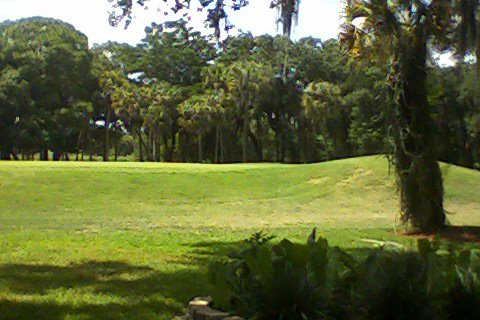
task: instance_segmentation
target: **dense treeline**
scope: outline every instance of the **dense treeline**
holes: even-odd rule
[[[0,154],[2,159],[28,159],[36,157],[68,160],[72,154],[81,159],[101,155],[105,161],[131,154],[139,161],[195,161],[216,163],[246,161],[311,162],[359,155],[382,153],[390,144],[386,117],[392,117],[386,77],[388,71],[367,62],[351,62],[336,40],[322,41],[308,37],[293,43],[284,37],[242,35],[229,38],[223,43],[213,44],[200,34],[191,30],[181,21],[152,26],[146,29],[145,39],[136,47],[115,43],[108,43],[88,49],[88,39],[69,25],[57,20],[41,18],[32,18],[4,23],[0,26]],[[428,73],[428,98],[433,108],[438,149],[442,160],[472,167],[480,164],[480,119],[478,90],[473,65],[461,64],[454,67],[442,68],[432,65]]]

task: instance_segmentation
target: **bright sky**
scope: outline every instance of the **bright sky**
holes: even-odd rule
[[[166,20],[174,20],[173,16],[165,16],[159,7],[164,8],[162,0],[148,0],[147,5],[149,9],[137,6],[134,20],[127,30],[122,27],[111,27],[108,23],[108,12],[111,8],[111,4],[106,0],[0,0],[0,21],[36,16],[51,17],[59,19],[72,24],[75,28],[88,36],[90,47],[95,43],[103,43],[109,40],[120,42],[126,42],[132,45],[139,43],[145,34],[143,30],[153,22],[160,23]],[[337,37],[339,28],[340,14],[340,0],[301,0],[299,23],[293,31],[292,38],[297,39],[308,36],[312,36],[325,40]],[[231,15],[231,21],[239,30],[250,31],[254,35],[259,35],[267,33],[272,34],[279,33],[276,27],[277,11],[269,8],[270,0],[250,0],[249,6]],[[203,29],[204,13],[198,13],[194,10],[195,15],[191,24],[198,29]],[[447,55],[438,56],[441,65],[451,65],[454,61]],[[198,1],[192,0],[193,4]]]
[[[0,0],[0,21],[7,20],[15,20],[21,18],[34,16],[53,17],[72,24],[75,28],[88,36],[90,45],[105,42],[109,40],[129,43],[135,46],[144,36],[144,28],[152,22],[160,23],[165,20],[173,20],[172,16],[165,17],[162,10],[156,10],[164,2],[160,0],[149,0],[149,10],[145,10],[141,7],[136,10],[134,20],[126,31],[121,27],[114,28],[108,25],[108,11],[111,7],[107,0]],[[307,36],[313,36],[324,40],[337,37],[339,21],[339,0],[301,0],[299,24],[295,29],[292,36],[295,40]],[[275,22],[277,14],[276,10],[269,9],[270,0],[250,0],[250,6],[234,13],[231,20],[239,30],[250,31],[255,35],[267,33],[276,34],[277,30]],[[195,26],[201,29],[204,13],[196,13],[192,23]]]

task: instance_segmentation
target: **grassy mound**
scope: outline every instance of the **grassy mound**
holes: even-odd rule
[[[393,173],[389,174],[388,162],[383,157],[373,156],[306,165],[256,164],[213,165],[193,164],[54,162],[0,162],[0,319],[168,319],[182,308],[185,301],[193,295],[204,294],[208,289],[204,268],[212,256],[228,247],[231,243],[247,237],[253,232],[263,229],[281,237],[303,240],[313,226],[334,245],[350,248],[368,247],[372,244],[361,239],[394,240],[409,245],[413,240],[392,233],[398,210]],[[445,178],[446,199],[445,208],[452,213],[448,217],[453,224],[480,225],[480,173],[444,164],[442,168]]]

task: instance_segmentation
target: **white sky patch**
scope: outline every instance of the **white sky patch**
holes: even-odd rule
[[[109,40],[134,44],[140,41],[144,36],[144,27],[156,18],[159,14],[153,10],[138,10],[136,14],[137,18],[130,26],[127,30],[119,27],[111,27],[108,23],[108,11],[111,5],[105,0],[83,0],[81,1],[73,0],[0,0],[0,20],[15,20],[21,18],[36,16],[49,17],[56,18],[71,24],[78,30],[82,32],[88,36],[90,46],[96,43],[102,43]]]
[[[435,53],[434,52],[433,57],[440,67],[447,67],[455,65],[456,61],[452,53],[448,52],[440,54],[439,53]]]
[[[160,23],[167,20],[174,20],[173,16],[164,16],[162,8],[163,0],[150,0],[147,5],[149,10],[139,7],[135,12],[135,18],[127,30],[122,27],[111,27],[108,23],[108,12],[112,5],[106,0],[0,0],[0,21],[37,16],[50,17],[62,20],[73,25],[76,29],[87,35],[91,46],[95,43],[102,43],[109,41],[125,42],[134,45],[140,42],[145,37],[144,29],[153,22]],[[339,0],[301,0],[299,25],[294,30],[292,36],[295,40],[310,35],[324,40],[337,37],[339,25]],[[277,11],[269,8],[270,0],[250,0],[250,5],[242,10],[235,12],[231,15],[231,21],[237,28],[246,32],[250,31],[254,35],[259,35],[267,33],[273,35],[278,33],[276,25]],[[194,9],[192,25],[202,29],[205,12],[197,12]]]

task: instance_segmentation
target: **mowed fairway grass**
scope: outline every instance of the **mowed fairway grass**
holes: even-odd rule
[[[392,240],[408,246],[414,246],[414,239],[394,234],[398,205],[393,176],[384,157],[373,156],[306,165],[260,164],[211,165],[195,164],[53,162],[0,162],[0,319],[170,319],[182,310],[189,298],[210,292],[205,270],[210,260],[227,251],[230,246],[261,229],[276,235],[278,240],[284,237],[303,242],[313,227],[332,244],[348,249],[372,247],[370,240]],[[480,174],[474,171],[444,164],[442,170],[445,176],[446,208],[451,213],[448,218],[452,224],[480,225]]]

